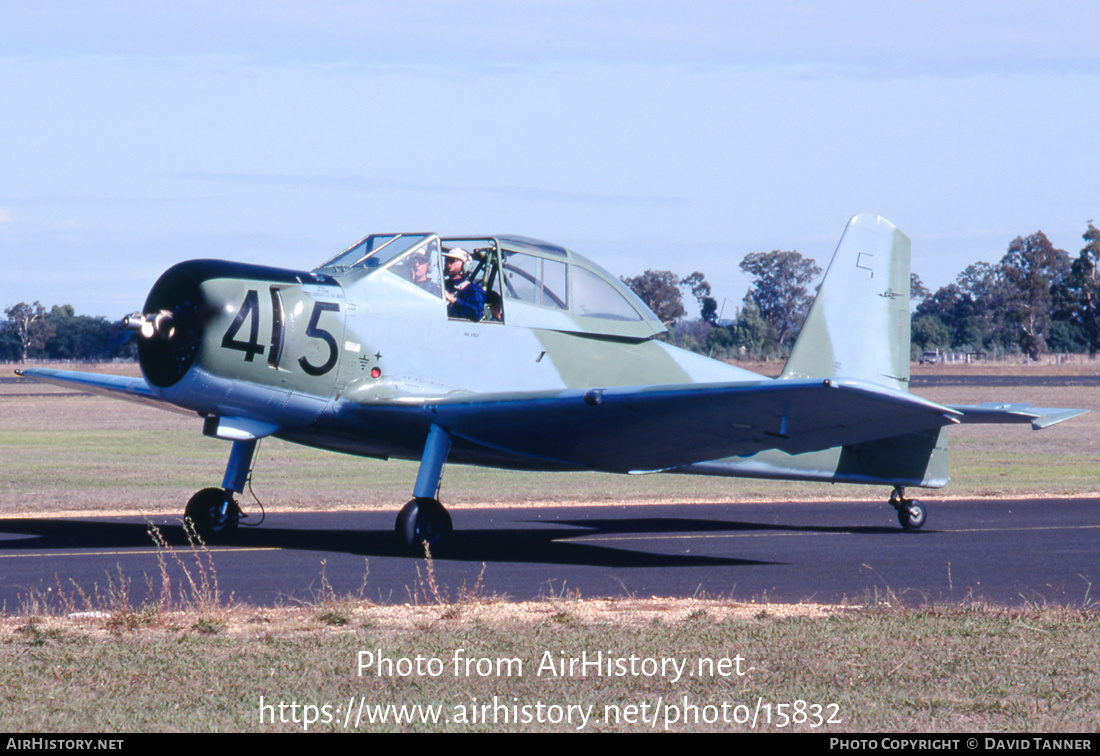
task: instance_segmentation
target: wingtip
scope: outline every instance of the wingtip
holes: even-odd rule
[[[1031,426],[1033,430],[1041,430],[1087,413],[1091,411],[1087,409],[1064,409],[1034,408],[1031,410],[1039,415],[1031,421]]]

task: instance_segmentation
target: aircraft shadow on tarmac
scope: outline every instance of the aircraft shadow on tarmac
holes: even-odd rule
[[[573,540],[603,536],[653,536],[699,533],[795,532],[870,535],[911,535],[892,527],[846,526],[797,526],[703,519],[658,518],[576,519],[538,522],[543,528],[460,529],[435,557],[445,560],[495,563],[539,563],[601,567],[656,567],[737,566],[783,564],[779,562],[698,555],[669,554]],[[155,546],[146,523],[24,518],[0,521],[0,553],[18,550],[148,549]],[[244,549],[254,548],[343,553],[368,557],[415,558],[390,529],[339,530],[329,529],[263,527],[239,529],[232,546]],[[157,524],[165,541],[174,548],[190,546],[182,524]]]

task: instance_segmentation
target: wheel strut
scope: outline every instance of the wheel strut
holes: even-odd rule
[[[449,536],[453,529],[450,515],[437,498],[442,471],[451,445],[450,435],[434,423],[429,429],[413,493],[414,498],[401,509],[395,524],[395,531],[403,543],[411,549],[419,550],[425,542],[430,546],[438,546]]]

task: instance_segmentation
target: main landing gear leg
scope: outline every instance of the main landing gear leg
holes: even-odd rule
[[[453,530],[451,516],[436,498],[444,464],[448,455],[451,443],[449,435],[437,425],[432,425],[426,441],[413,493],[414,498],[403,507],[396,520],[395,531],[404,544],[413,549],[420,549],[424,543],[431,547],[441,544]]]
[[[223,542],[232,538],[242,514],[233,493],[242,493],[246,484],[258,442],[256,439],[234,441],[221,488],[206,488],[196,493],[189,501],[185,510],[185,517],[190,520],[196,532],[203,541],[209,543]]]
[[[904,486],[896,486],[890,497],[890,504],[896,509],[900,525],[906,530],[913,530],[921,528],[926,522],[926,513],[924,505],[920,501],[913,499],[905,499],[904,494]]]

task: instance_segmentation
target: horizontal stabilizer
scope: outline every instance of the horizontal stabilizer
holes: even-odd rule
[[[949,405],[951,409],[961,414],[957,419],[961,423],[989,424],[996,423],[1030,423],[1034,430],[1040,430],[1088,412],[1086,409],[1050,408],[1035,407],[1029,404],[1019,403],[1005,403],[988,402],[977,405]]]

